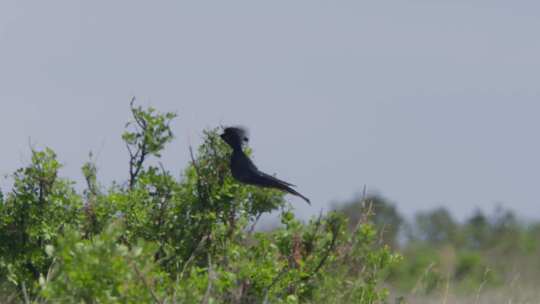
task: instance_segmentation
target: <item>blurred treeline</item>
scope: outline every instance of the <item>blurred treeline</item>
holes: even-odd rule
[[[398,210],[395,204],[379,195],[373,195],[362,198],[357,198],[343,204],[335,205],[334,209],[343,211],[353,222],[369,213],[380,234],[380,244],[389,244],[404,256],[402,262],[391,268],[387,282],[397,293],[423,295],[447,292],[449,288],[455,293],[463,294],[478,293],[490,289],[515,286],[534,289],[540,280],[540,221],[523,221],[512,211],[499,206],[488,212],[477,209],[472,215],[461,221],[456,220],[446,208],[442,207],[417,213],[412,219],[405,218]]]

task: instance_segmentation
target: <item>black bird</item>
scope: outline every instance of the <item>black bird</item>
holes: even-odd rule
[[[292,188],[294,185],[276,178],[275,177],[260,171],[250,159],[243,151],[242,147],[244,142],[248,142],[248,138],[246,132],[243,128],[235,127],[227,127],[220,136],[233,150],[230,161],[230,166],[233,177],[240,182],[257,186],[275,188],[300,197],[310,204],[310,200]]]

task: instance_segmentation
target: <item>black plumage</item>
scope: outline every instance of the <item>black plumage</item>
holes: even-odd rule
[[[275,188],[300,197],[310,204],[310,200],[292,188],[294,185],[276,178],[259,170],[247,155],[243,151],[242,147],[244,142],[248,141],[247,133],[243,128],[235,127],[226,127],[221,137],[233,150],[230,161],[230,165],[232,176],[237,180],[242,183],[265,187]]]

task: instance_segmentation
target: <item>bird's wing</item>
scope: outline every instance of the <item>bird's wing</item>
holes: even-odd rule
[[[242,162],[244,167],[243,169],[252,173],[255,175],[262,173],[253,162],[247,155],[243,154],[242,156],[243,156]]]
[[[252,172],[255,176],[255,178],[261,181],[265,180],[285,186],[289,186],[296,187],[296,186],[292,184],[279,179],[273,176],[263,172],[259,170],[249,157],[246,156],[245,159],[246,164],[250,172]]]

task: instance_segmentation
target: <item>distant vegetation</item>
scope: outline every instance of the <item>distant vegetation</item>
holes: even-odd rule
[[[512,211],[497,207],[489,214],[479,210],[462,222],[456,221],[446,209],[441,207],[429,211],[417,213],[413,219],[408,221],[400,214],[394,204],[380,196],[367,196],[334,207],[350,217],[351,222],[371,212],[371,220],[381,235],[382,243],[389,245],[403,256],[402,262],[391,266],[386,282],[393,292],[393,296],[411,300],[411,303],[420,303],[419,298],[430,298],[435,303],[443,302],[445,297],[453,297],[470,298],[472,303],[536,303],[540,294],[537,288],[540,284],[540,222],[520,221]],[[485,302],[481,302],[483,294],[486,294]],[[498,294],[496,299],[491,298],[494,293]]]

